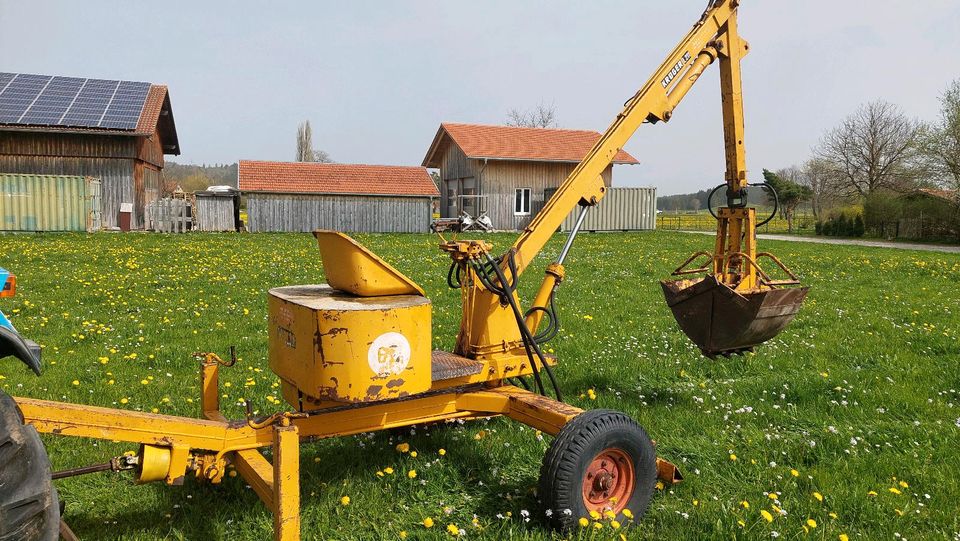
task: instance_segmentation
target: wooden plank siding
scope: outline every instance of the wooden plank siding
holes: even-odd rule
[[[311,232],[316,229],[327,229],[346,232],[398,232],[417,233],[428,232],[431,218],[431,197],[412,197],[347,195],[282,194],[247,192],[248,230],[252,232]]]
[[[545,191],[558,188],[575,168],[577,163],[468,159],[457,144],[448,144],[441,160],[441,192],[440,211],[443,218],[456,218],[462,208],[458,208],[456,213],[448,209],[449,197],[462,194],[463,179],[476,178],[479,186],[479,194],[484,196],[479,210],[485,210],[496,230],[519,230],[525,228],[545,204]],[[515,215],[515,194],[517,188],[531,188],[531,211],[529,215]],[[604,183],[609,187],[612,183],[612,164],[603,171]]]
[[[149,137],[51,132],[5,131],[0,133],[0,173],[88,176],[101,179],[103,228],[111,228],[119,225],[119,209],[121,203],[133,203],[132,228],[142,228],[144,224],[143,210],[145,204],[162,196],[163,186],[162,168],[164,164],[163,151],[158,132]]]

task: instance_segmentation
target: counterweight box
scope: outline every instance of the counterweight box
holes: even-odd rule
[[[427,391],[431,385],[431,301],[421,295],[398,295],[363,297],[352,295],[324,284],[279,287],[270,290],[268,298],[269,326],[269,365],[284,383],[284,398],[297,408],[300,401],[355,403],[393,399]]]

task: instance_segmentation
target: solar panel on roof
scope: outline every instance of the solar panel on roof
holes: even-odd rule
[[[97,128],[132,130],[136,128],[151,84],[143,82],[74,78],[0,72],[0,124]]]

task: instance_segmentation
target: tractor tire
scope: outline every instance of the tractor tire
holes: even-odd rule
[[[0,541],[56,541],[59,537],[60,513],[58,497],[51,479],[51,466],[43,444],[35,428],[24,424],[24,420],[16,402],[8,395],[0,390]]]
[[[626,414],[610,410],[591,410],[581,414],[566,424],[554,440],[546,454],[541,468],[538,494],[551,526],[561,530],[570,530],[577,527],[581,518],[591,519],[591,511],[598,513],[606,520],[614,518],[626,526],[633,520],[638,522],[645,513],[653,493],[657,477],[655,448],[644,429]]]

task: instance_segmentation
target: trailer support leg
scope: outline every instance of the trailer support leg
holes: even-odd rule
[[[276,541],[300,541],[300,535],[299,437],[297,426],[279,426],[274,429],[273,494],[273,500],[274,528]]]

